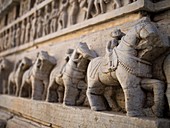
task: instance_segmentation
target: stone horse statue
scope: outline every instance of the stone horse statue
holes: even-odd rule
[[[94,51],[90,50],[87,44],[86,43],[82,43],[80,42],[77,47],[76,49],[69,49],[68,53],[67,51],[68,57],[66,61],[59,76],[57,73],[57,77],[55,79],[55,85],[53,82],[49,82],[51,83],[49,86],[47,96],[47,101],[52,102],[56,101],[61,102],[62,102],[66,105],[82,105],[84,102],[86,98],[86,91],[87,87],[86,80],[86,73],[89,62],[94,58],[98,56],[97,55]],[[57,95],[58,93],[58,97]]]
[[[0,61],[0,94],[7,94],[8,92],[8,79],[9,75],[11,72],[13,67],[13,63],[9,60],[5,58],[2,58]]]
[[[155,59],[158,56],[165,52],[165,48],[164,47],[165,43],[162,39],[158,30],[154,24],[147,18],[143,18],[133,27],[127,32],[125,36],[122,37],[120,42],[118,46],[113,49],[113,55],[114,71],[106,71],[107,65],[106,61],[107,61],[106,57],[100,57],[93,59],[90,63],[88,67],[87,76],[88,85],[87,92],[87,96],[92,110],[100,111],[107,110],[107,106],[105,101],[107,101],[109,106],[113,109],[115,109],[116,105],[114,105],[115,102],[111,100],[111,95],[108,95],[105,89],[108,87],[121,86],[123,90],[125,98],[125,108],[127,112],[127,116],[145,116],[144,108],[143,108],[145,101],[145,94],[143,90],[153,91],[154,97],[154,104],[151,108],[155,116],[159,117],[163,116],[164,103],[164,99],[165,85],[163,81],[156,79],[152,78],[152,65],[151,61]]]
[[[22,97],[26,97],[31,98],[35,100],[45,100],[49,80],[49,76],[51,71],[55,65],[56,63],[56,59],[48,54],[48,53],[44,51],[40,51],[42,52],[39,52],[36,59],[34,63],[24,74],[22,79],[22,83],[20,93],[19,95]]]
[[[32,64],[32,63],[31,59],[30,59],[26,57],[24,57],[24,58],[20,60],[15,64],[14,69],[10,74],[8,80],[8,94],[13,95],[14,95],[18,96],[19,94],[20,89],[22,81],[22,79],[24,72],[28,69],[29,69]]]

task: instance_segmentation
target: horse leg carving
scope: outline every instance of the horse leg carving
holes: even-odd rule
[[[117,112],[122,110],[121,109],[121,108],[118,104],[115,98],[113,100],[112,96],[115,96],[113,89],[113,87],[106,87],[105,89],[104,96],[106,99],[108,103],[110,108],[112,108],[112,110]]]
[[[84,102],[86,98],[86,95],[87,85],[84,81],[80,81],[78,84],[78,89],[80,90],[79,97],[76,102],[76,105],[82,105]]]
[[[64,86],[63,85],[59,85],[57,90],[58,98],[58,102],[61,103],[63,102],[64,94]]]
[[[22,77],[20,80],[16,80],[16,90],[15,95],[18,96],[19,96],[20,89],[21,85],[21,81]]]
[[[125,107],[127,112],[127,116],[144,116],[144,114],[142,110],[143,110],[144,96],[144,92],[142,90],[140,86],[140,83],[141,79],[137,77],[136,76],[129,73],[124,69],[122,67],[118,67],[118,69],[116,71],[116,75],[120,83],[124,93],[125,97]]]
[[[56,85],[54,78],[52,81],[51,79],[47,92],[47,96],[46,101],[51,102],[57,102],[58,97],[57,94],[56,89],[57,91],[57,83]]]
[[[165,101],[164,96],[165,98],[165,86],[164,82],[160,81],[161,80],[151,79],[143,79],[141,83],[142,88],[148,91],[152,91],[151,92],[153,91],[154,97],[154,105],[152,106],[152,110],[156,117],[163,117],[163,113]]]
[[[20,85],[16,84],[16,90],[15,95],[18,96],[19,92],[19,86]]]
[[[99,111],[106,110],[107,108],[104,102],[104,96],[103,98],[104,89],[104,85],[101,84],[98,80],[96,81],[97,80],[92,80],[88,79],[88,82],[87,95],[89,102],[90,105],[92,110]]]
[[[68,105],[72,106],[76,105],[76,100],[79,93],[78,89],[76,87],[72,82],[72,79],[69,77],[65,75],[63,75],[64,87],[65,85],[64,99],[63,103],[66,105]]]
[[[22,97],[26,97],[30,98],[30,85],[25,82],[23,82],[20,90],[19,96]]]
[[[43,81],[38,80],[33,78],[32,81],[32,99],[35,100],[42,100],[42,97],[44,89]]]
[[[8,89],[8,94],[11,95],[15,95],[15,92],[16,88],[14,83],[13,82],[9,82]]]
[[[49,83],[48,80],[44,80],[43,83],[43,90],[44,88],[42,96],[42,100],[45,100],[47,95],[48,83]]]

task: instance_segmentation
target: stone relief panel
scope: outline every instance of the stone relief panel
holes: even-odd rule
[[[98,33],[83,37],[76,37],[79,39],[69,41],[68,43],[74,43],[75,48],[60,44],[55,46],[55,44],[44,48],[48,51],[55,53],[52,57],[48,53],[43,51],[38,54],[31,68],[30,68],[23,74],[20,92],[20,97],[28,97],[37,100],[45,100],[51,102],[59,102],[68,105],[76,106],[77,105],[82,105],[86,98],[86,93],[92,110],[100,111],[107,110],[127,112],[127,116],[149,116],[164,117],[165,104],[167,104],[165,92],[167,87],[166,82],[161,79],[155,77],[153,74],[154,65],[151,63],[158,57],[165,53],[168,55],[163,62],[163,67],[162,69],[165,73],[165,79],[168,79],[169,55],[166,51],[169,46],[169,42],[165,42],[166,36],[162,36],[160,32],[155,25],[148,18],[140,19],[137,24],[131,26],[125,31],[119,28],[112,30],[111,34],[101,31]],[[120,101],[118,101],[118,95],[125,98],[125,108],[120,105]],[[91,46],[100,55],[99,57],[91,50]],[[66,58],[62,57],[60,53],[65,53],[67,49]],[[74,42],[79,42],[85,39],[87,43],[78,43],[78,45]],[[66,62],[63,63],[59,62],[58,59]],[[27,21],[34,19],[31,16]],[[39,26],[33,25],[36,26],[33,31],[38,31],[35,28]],[[32,54],[36,55],[34,49]],[[57,58],[57,66],[55,61],[55,59]],[[99,48],[106,49],[103,51]],[[35,15],[39,15],[37,11]],[[42,19],[44,19],[44,15],[42,15]],[[31,27],[32,30],[32,23],[30,23]],[[16,27],[14,30],[17,31]],[[30,54],[24,53],[26,55]]]
[[[15,41],[11,42],[12,45],[0,51],[3,51],[11,48],[20,46],[26,43],[31,42],[37,39],[45,36],[51,33],[53,33],[59,31],[75,24],[81,23],[82,22],[91,18],[97,17],[97,16],[111,11],[135,2],[137,1],[135,0],[132,1],[128,0],[76,0],[61,0],[59,1],[53,0],[42,7],[37,9],[35,8],[39,7],[39,4],[46,1],[42,0],[39,0],[33,1],[25,0],[20,3],[20,17],[28,12],[31,8],[31,4],[34,4],[33,9],[34,7],[35,11],[32,11],[28,16],[21,20],[17,23],[13,24],[9,29],[13,29],[13,33],[15,33]],[[9,19],[9,23],[15,20],[17,14],[13,14],[13,12],[17,12],[17,7],[15,7],[16,9],[10,13]],[[4,37],[9,36],[8,33],[9,30],[4,30],[1,35],[2,37],[0,38],[6,38]],[[22,33],[23,30],[25,34]],[[15,25],[15,30],[14,28]]]

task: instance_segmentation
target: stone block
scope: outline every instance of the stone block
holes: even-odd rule
[[[43,124],[46,126],[58,127],[71,128],[104,128],[102,127],[111,128],[142,128],[168,128],[170,125],[170,120],[168,119],[143,118],[129,117],[125,116],[124,114],[109,112],[96,112],[92,111],[88,108],[82,107],[70,107],[64,106],[61,104],[54,103],[50,103],[39,101],[37,101],[26,99],[15,97],[8,96],[4,95],[0,95],[0,106],[9,110],[16,114],[17,114],[25,118],[38,123]],[[14,124],[17,126],[19,125]]]

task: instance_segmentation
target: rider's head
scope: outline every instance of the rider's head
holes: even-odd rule
[[[111,37],[114,38],[120,39],[123,35],[124,37],[124,35],[123,31],[122,33],[120,29],[116,28],[111,32]]]

